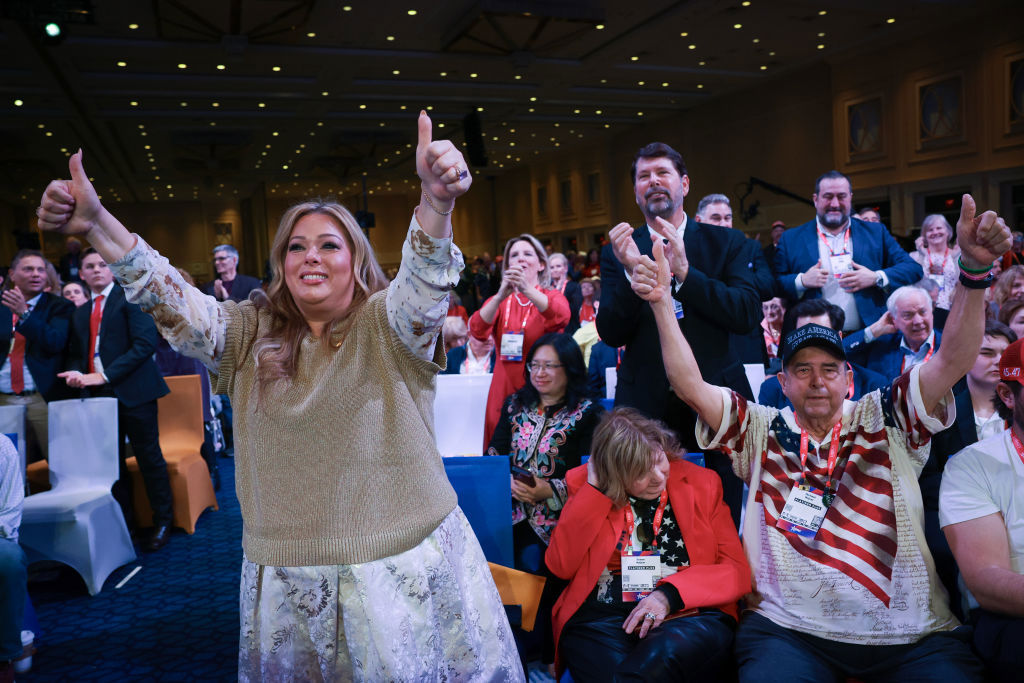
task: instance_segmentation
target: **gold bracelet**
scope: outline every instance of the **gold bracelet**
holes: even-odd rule
[[[434,205],[425,189],[424,189],[422,193],[424,198],[431,209],[436,213],[442,216],[449,216],[453,212],[454,208],[454,200],[451,208],[447,211],[441,211]]]

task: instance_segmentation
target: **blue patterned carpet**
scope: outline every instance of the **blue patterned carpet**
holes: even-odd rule
[[[80,576],[69,568],[51,562],[30,566],[29,592],[40,627],[31,673],[18,676],[17,681],[237,681],[238,595],[241,555],[241,518],[234,490],[234,464],[232,459],[219,458],[222,488],[217,494],[220,510],[204,512],[192,537],[177,529],[166,546],[156,553],[138,553],[138,560],[113,572],[98,595],[90,597]],[[142,569],[119,590],[114,587],[139,565]]]

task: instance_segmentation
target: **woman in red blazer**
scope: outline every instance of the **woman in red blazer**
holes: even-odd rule
[[[575,680],[714,681],[731,652],[739,598],[751,590],[751,574],[716,473],[678,459],[678,442],[662,424],[631,409],[617,409],[605,416],[595,432],[589,464],[572,469],[566,478],[570,494],[545,556],[551,572],[570,582],[552,610],[559,674],[567,666]],[[655,551],[658,559],[624,554]],[[654,590],[644,597],[642,576]],[[640,586],[640,594],[622,592]]]

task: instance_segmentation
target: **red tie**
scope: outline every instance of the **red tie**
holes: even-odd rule
[[[24,392],[24,367],[25,345],[25,337],[16,331],[14,333],[14,343],[10,355],[11,384],[13,393],[18,394]],[[15,313],[12,317],[12,330],[20,318]]]
[[[102,302],[105,296],[99,295],[94,300],[93,307],[90,318],[90,332],[88,364],[89,373],[96,373],[94,361],[98,332],[102,316]]]

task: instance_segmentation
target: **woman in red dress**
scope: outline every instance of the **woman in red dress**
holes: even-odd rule
[[[509,240],[505,246],[501,286],[496,294],[470,317],[470,334],[480,340],[493,336],[497,356],[487,401],[483,447],[487,447],[499,418],[501,405],[507,396],[523,387],[525,381],[523,357],[537,339],[548,332],[561,332],[566,326],[570,318],[569,303],[559,291],[550,289],[546,253],[539,241],[531,235],[523,234]]]

